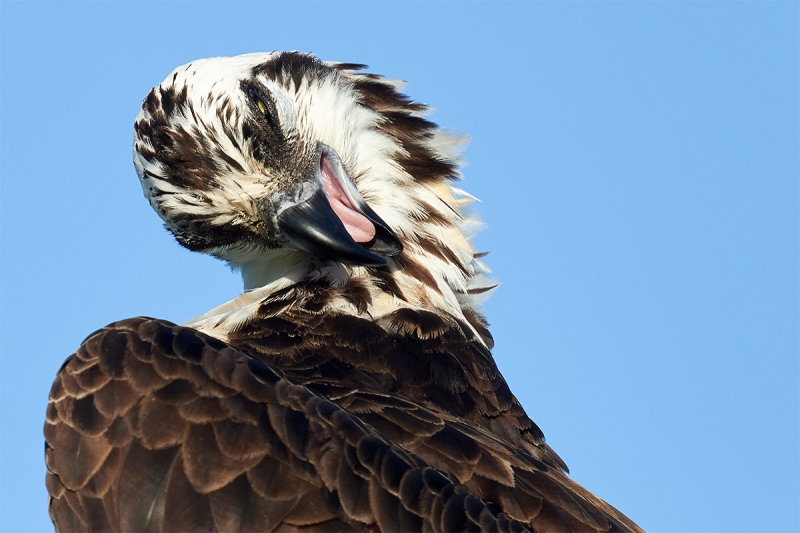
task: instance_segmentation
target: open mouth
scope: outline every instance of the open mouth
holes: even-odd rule
[[[326,147],[322,151],[320,158],[320,171],[331,208],[338,217],[353,240],[358,243],[367,243],[373,240],[376,234],[375,226],[356,206],[353,199],[347,194],[346,189],[350,181],[346,176],[342,176],[342,165],[337,161],[331,161],[337,155],[330,149]]]
[[[403,248],[402,243],[397,235],[364,200],[346,172],[339,157],[333,149],[320,143],[318,166],[313,176],[308,176],[298,184],[299,194],[289,196],[292,200],[286,201],[286,196],[282,196],[282,205],[277,210],[277,221],[279,230],[293,248],[306,251],[315,255],[345,263],[376,266],[387,264],[387,258],[399,254]]]

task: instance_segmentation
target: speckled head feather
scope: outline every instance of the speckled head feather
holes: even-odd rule
[[[357,71],[362,65],[322,62],[307,54],[288,52],[199,60],[178,68],[147,96],[135,124],[134,160],[146,197],[179,242],[190,249],[215,255],[242,271],[246,289],[255,293],[226,308],[227,318],[212,312],[211,321],[198,321],[197,326],[224,336],[226,328],[237,327],[249,316],[249,306],[289,280],[324,279],[336,287],[351,283],[366,287],[371,297],[368,313],[380,316],[400,303],[414,309],[437,309],[474,325],[489,341],[478,314],[478,302],[492,284],[469,239],[481,223],[462,208],[473,199],[452,184],[459,177],[458,154],[466,139],[444,133],[423,116],[429,110],[398,92],[400,83]],[[368,206],[400,237],[403,251],[378,267],[349,265],[296,250],[270,219],[275,213],[263,207],[313,173],[320,145],[330,147]],[[253,103],[256,93],[266,112]]]

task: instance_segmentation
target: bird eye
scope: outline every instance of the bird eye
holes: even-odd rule
[[[277,136],[282,136],[281,128],[274,100],[269,92],[249,82],[242,82],[242,89],[253,107],[253,112],[257,109],[261,114],[260,118],[266,126],[272,130]]]
[[[242,88],[252,104],[263,114],[267,115],[272,112],[271,100],[261,89],[250,83],[244,82],[242,84]]]

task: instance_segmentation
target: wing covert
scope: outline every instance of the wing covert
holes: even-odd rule
[[[430,466],[424,459],[393,443],[383,432],[339,406],[291,380],[280,371],[199,332],[160,320],[141,318],[117,322],[91,335],[60,370],[52,389],[45,428],[48,490],[51,496],[51,515],[60,530],[164,531],[175,530],[242,531],[284,529],[361,529],[454,531],[465,528],[523,530],[525,526],[502,513],[500,508],[475,496],[450,475]],[[396,421],[396,436],[423,428],[415,438],[440,435],[447,425],[423,410],[409,418],[390,405],[385,416],[373,409],[373,421],[382,420],[384,429]]]

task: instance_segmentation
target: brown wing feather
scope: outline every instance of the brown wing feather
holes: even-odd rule
[[[558,466],[559,462],[524,418],[518,420],[514,441],[494,433],[492,423],[474,423],[488,408],[508,423],[522,411],[514,401],[489,394],[460,417],[433,404],[425,394],[468,394],[445,380],[461,382],[459,371],[446,368],[419,370],[429,377],[417,382],[420,393],[399,385],[396,367],[385,366],[377,373],[350,330],[340,330],[320,316],[284,316],[283,328],[245,328],[232,346],[188,328],[155,319],[138,318],[115,323],[93,334],[63,366],[52,388],[45,429],[51,516],[59,531],[267,531],[271,530],[336,531],[490,530],[587,531],[639,530],[627,518],[571,481]],[[395,335],[389,343],[370,345],[370,355],[385,363],[409,348]],[[418,350],[436,355],[443,346],[441,335]],[[491,384],[499,377],[475,375],[464,382]],[[447,363],[463,366],[464,353],[455,352]],[[362,338],[371,338],[371,322],[361,321]],[[248,350],[246,339],[258,336],[259,351]],[[451,410],[462,410],[469,401],[456,399]],[[267,354],[279,337],[284,340],[282,349]],[[296,340],[290,350],[285,347],[287,335]]]
[[[58,530],[170,531],[179,530],[259,531],[276,529],[365,530],[383,528],[454,530],[451,526],[473,522],[467,512],[499,529],[508,529],[514,523],[503,516],[485,512],[486,504],[475,499],[466,507],[462,504],[469,492],[400,447],[395,446],[352,414],[289,380],[280,371],[192,330],[152,319],[132,319],[111,325],[93,334],[62,368],[53,386],[45,429],[51,514]],[[99,406],[115,395],[124,399],[103,413]]]

